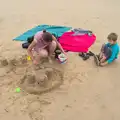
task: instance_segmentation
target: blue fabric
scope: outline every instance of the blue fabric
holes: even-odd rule
[[[113,62],[116,58],[117,59],[119,52],[119,45],[117,43],[113,45],[112,45],[109,43],[105,44],[110,48],[111,48],[112,52],[112,54],[108,60],[107,59],[108,63],[109,63]]]
[[[12,40],[21,41],[27,41],[27,38],[32,36],[35,35],[38,31],[47,30],[45,31],[49,32],[57,37],[59,37],[65,32],[71,29],[71,27],[60,26],[48,25],[39,25],[31,29],[17,37]]]

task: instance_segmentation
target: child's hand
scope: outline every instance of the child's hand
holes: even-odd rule
[[[34,65],[38,65],[38,63],[34,58],[33,63]]]

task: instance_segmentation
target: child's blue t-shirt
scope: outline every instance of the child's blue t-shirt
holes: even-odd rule
[[[112,54],[108,60],[107,59],[108,63],[110,63],[116,59],[117,59],[119,52],[119,47],[118,43],[117,43],[113,45],[112,45],[109,43],[105,44],[112,50]]]

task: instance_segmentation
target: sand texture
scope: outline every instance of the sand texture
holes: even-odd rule
[[[104,67],[97,67],[94,63],[93,57],[90,57],[87,61],[83,61],[78,55],[77,53],[68,52],[68,62],[65,64],[60,64],[56,62],[54,64],[50,64],[49,65],[47,61],[43,61],[39,69],[35,69],[31,62],[26,60],[26,51],[21,48],[21,42],[17,42],[12,40],[14,38],[29,29],[39,24],[49,24],[71,26],[77,28],[82,28],[92,30],[96,34],[97,38],[96,43],[90,48],[94,53],[98,53],[100,49],[101,45],[107,41],[106,36],[111,32],[116,32],[120,37],[120,29],[119,25],[120,19],[120,0],[4,0],[0,0],[0,120],[68,120],[120,120],[120,68],[119,59],[112,64],[108,66]],[[16,92],[16,88],[20,88],[20,92]]]

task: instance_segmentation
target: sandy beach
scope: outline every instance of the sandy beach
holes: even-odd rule
[[[23,69],[20,68],[16,73],[10,71],[10,67],[0,67],[0,120],[53,120],[114,120],[120,120],[120,74],[119,72],[120,68],[119,59],[109,66],[103,67],[95,67],[94,61],[92,57],[88,60],[84,61],[79,57],[77,53],[68,52],[68,63],[60,66],[65,68],[64,69],[63,84],[58,88],[50,92],[45,93],[40,95],[35,94],[31,94],[22,91],[18,93],[14,91],[18,86],[18,82],[20,79],[20,73],[24,73]],[[67,0],[9,0],[0,0],[1,4],[0,5],[0,59],[4,58],[9,60],[21,56],[27,52],[21,48],[21,42],[18,42],[11,40],[20,34],[33,27],[40,24],[49,24],[71,26],[75,28],[82,28],[91,30],[97,35],[97,39],[94,45],[90,48],[94,53],[98,53],[100,49],[101,45],[107,41],[106,36],[111,32],[116,32],[120,37],[120,30],[119,26],[120,18],[120,0],[73,0],[75,1]]]

